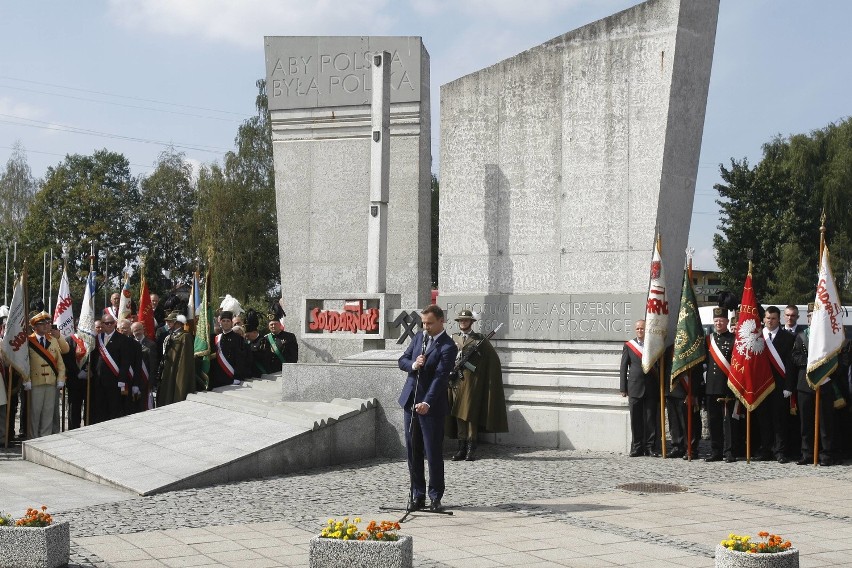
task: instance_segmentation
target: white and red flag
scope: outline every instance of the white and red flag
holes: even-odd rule
[[[129,274],[125,272],[124,284],[120,294],[120,301],[116,321],[118,321],[130,319],[131,313],[131,293],[129,283]]]
[[[771,393],[775,386],[769,353],[762,331],[762,326],[758,313],[756,298],[752,286],[752,278],[750,269],[745,282],[735,334],[735,340],[732,356],[728,384],[737,397],[749,411],[753,410]]]
[[[8,364],[24,377],[29,377],[30,371],[30,365],[27,328],[28,324],[25,302],[25,291],[26,269],[17,282],[13,291],[13,296],[6,325],[5,335],[2,340],[2,350],[5,355]]]
[[[669,307],[667,299],[665,278],[661,256],[661,242],[658,234],[651,263],[649,289],[645,317],[645,334],[642,361],[643,372],[647,374],[665,351],[665,344],[668,331]]]
[[[95,272],[91,271],[88,275],[86,281],[83,300],[78,325],[78,335],[85,345],[86,354],[92,353],[95,348],[95,328],[94,324],[95,320],[94,309],[95,281]],[[80,360],[81,365],[84,359]]]
[[[824,245],[821,257],[815,301],[810,326],[807,330],[808,338],[808,357],[806,378],[811,387],[815,389],[830,380],[829,376],[835,371],[838,365],[838,357],[845,338],[842,320],[840,299],[830,265],[828,247]]]
[[[53,322],[58,328],[62,337],[68,339],[75,331],[74,327],[73,308],[69,282],[66,267],[63,271],[62,277],[60,283],[56,305],[53,316]]]

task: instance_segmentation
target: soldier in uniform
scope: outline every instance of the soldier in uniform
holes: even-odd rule
[[[451,460],[474,461],[479,431],[495,433],[508,431],[508,425],[501,367],[499,357],[491,344],[486,339],[461,370],[462,378],[450,377],[449,402],[451,407],[448,434],[457,430],[458,450]],[[470,351],[475,349],[484,336],[472,330],[472,325],[475,319],[471,310],[462,310],[456,318],[460,331],[451,337],[459,350],[457,360],[468,355]],[[452,424],[453,417],[456,423]]]
[[[165,319],[170,329],[163,342],[163,356],[160,366],[160,381],[157,393],[157,407],[185,400],[188,394],[195,392],[194,336],[184,330],[186,318],[176,310],[171,312]]]
[[[801,457],[796,463],[800,465],[806,465],[813,462],[815,411],[817,391],[820,397],[819,420],[819,441],[818,462],[820,466],[829,466],[834,465],[832,438],[834,428],[834,394],[831,382],[839,378],[836,370],[818,390],[813,389],[807,379],[809,328],[805,330],[797,334],[792,351],[792,360],[797,369],[798,377],[797,387],[798,393],[798,403],[801,428]],[[807,307],[808,317],[808,323],[810,326],[814,304],[810,302]]]
[[[250,352],[244,338],[233,331],[233,313],[227,310],[221,312],[218,319],[222,332],[216,335],[214,340],[215,350],[215,358],[211,361],[210,378],[210,388],[215,388],[233,384],[238,385],[249,376]]]
[[[711,445],[711,454],[704,460],[710,462],[724,460],[729,463],[737,461],[733,451],[732,428],[732,416],[735,398],[728,385],[729,370],[735,338],[728,329],[729,321],[726,308],[718,307],[713,309],[713,332],[707,337],[708,347],[707,368],[705,378],[706,405]]]
[[[34,328],[34,332],[28,336],[30,374],[23,386],[25,391],[30,391],[30,405],[29,414],[32,438],[35,438],[52,434],[57,389],[65,388],[65,368],[58,341],[52,339],[50,333],[52,319],[47,312],[42,311],[31,315],[30,324]]]

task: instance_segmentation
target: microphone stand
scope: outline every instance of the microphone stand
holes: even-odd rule
[[[453,511],[443,510],[435,510],[424,508],[414,508],[414,488],[413,481],[410,477],[410,484],[407,504],[405,508],[400,508],[380,506],[378,510],[385,511],[403,511],[406,513],[396,522],[403,523],[414,512],[421,512],[434,514],[453,515]],[[419,388],[419,381],[421,368],[416,369],[414,395],[411,410],[411,417],[407,426],[406,435],[410,442],[413,446],[412,431],[413,423],[415,419],[417,399],[417,395]],[[427,348],[426,338],[428,337],[424,332],[421,355],[425,356]]]

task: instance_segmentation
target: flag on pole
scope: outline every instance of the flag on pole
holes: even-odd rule
[[[645,324],[646,329],[642,359],[643,373],[650,373],[653,366],[664,352],[666,339],[668,331],[669,307],[666,297],[666,289],[665,278],[661,256],[661,246],[659,234],[657,236],[651,263],[648,298],[646,303]]]
[[[68,339],[75,331],[74,327],[73,308],[69,282],[67,272],[67,267],[65,267],[61,278],[56,305],[53,317],[53,322],[58,328],[62,337]]]
[[[698,309],[697,300],[691,279],[689,275],[689,269],[685,269],[681,295],[680,307],[674,342],[674,352],[671,373],[672,389],[678,376],[704,361],[707,355],[705,336]]]
[[[822,252],[813,312],[809,329],[808,354],[806,379],[813,389],[829,381],[829,376],[838,366],[838,355],[844,341],[844,332],[841,316],[841,303],[830,265],[828,247],[824,246]]]
[[[150,297],[150,293],[144,273],[144,268],[143,266],[141,277],[140,296],[138,308],[138,316],[137,321],[143,323],[145,330],[145,336],[152,340],[155,340],[155,330],[156,326],[154,317],[153,308]]]
[[[24,377],[29,377],[30,367],[27,327],[28,323],[25,302],[25,288],[26,272],[25,270],[14,287],[12,300],[6,325],[6,330],[2,342],[2,350],[5,355],[8,364]]]
[[[87,354],[91,353],[94,349],[96,340],[94,322],[95,322],[94,305],[94,299],[96,287],[95,280],[96,275],[94,271],[90,271],[87,277],[84,290],[84,294],[78,326],[77,334],[83,341],[85,345]]]
[[[209,377],[211,354],[211,339],[213,332],[212,312],[209,302],[210,280],[210,272],[209,269],[204,281],[204,287],[198,311],[198,321],[194,343],[194,356],[201,358],[201,365],[196,367],[200,373],[200,378],[206,385],[209,384]]]
[[[774,389],[775,385],[769,353],[762,332],[761,322],[759,318],[756,299],[752,285],[751,269],[749,270],[744,287],[735,335],[728,385],[737,397],[749,411],[753,411]]]
[[[187,310],[187,318],[190,322],[198,317],[199,317],[199,309],[201,301],[199,278],[198,272],[197,271],[193,273],[192,284]]]
[[[131,314],[131,293],[129,283],[129,274],[125,272],[124,284],[120,296],[120,301],[116,321],[119,322],[130,318]]]

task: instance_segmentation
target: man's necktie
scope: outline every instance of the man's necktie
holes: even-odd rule
[[[46,348],[46,341],[45,337],[42,336],[40,339],[42,347],[45,348]]]

